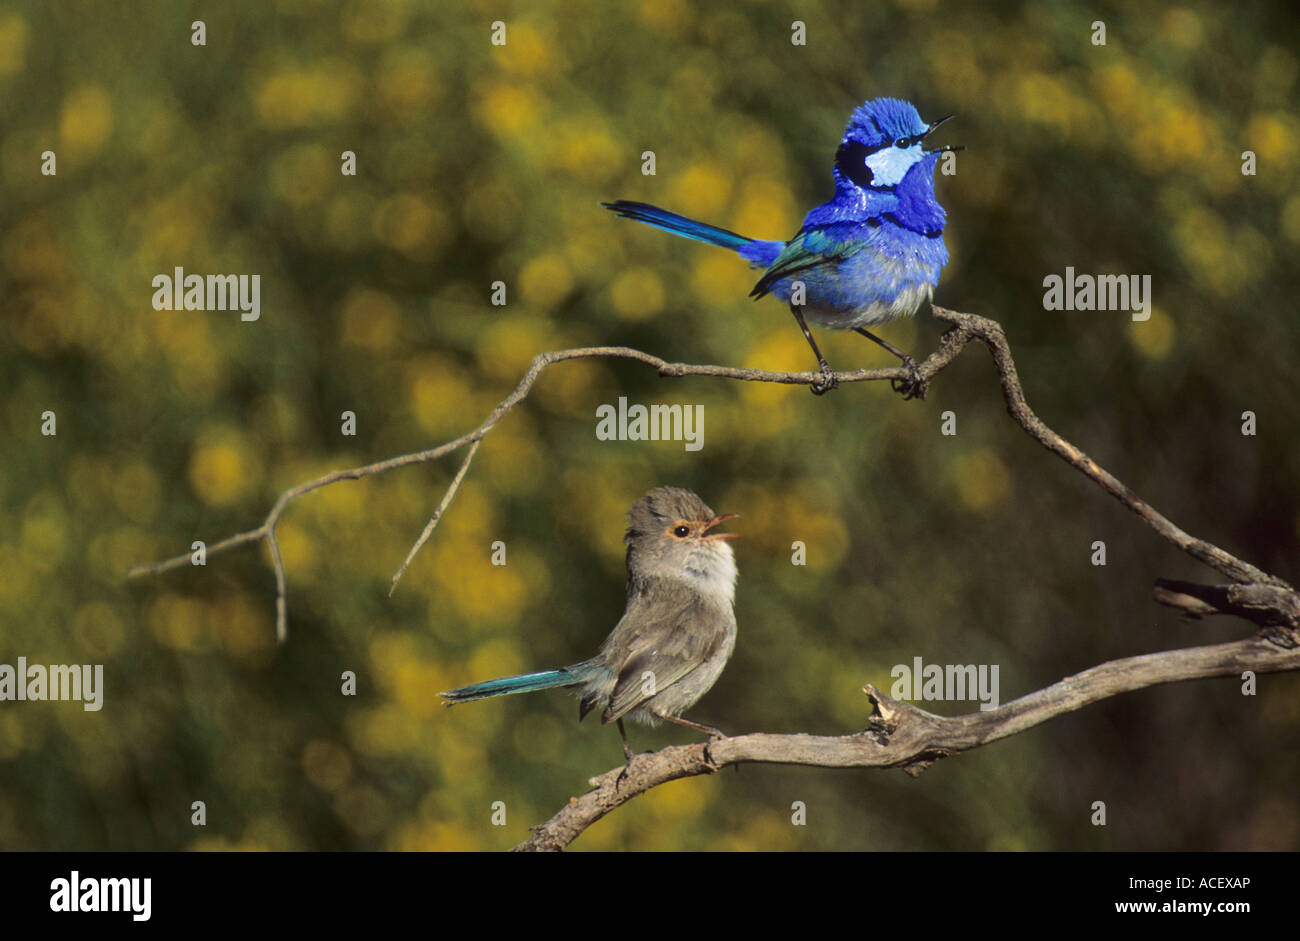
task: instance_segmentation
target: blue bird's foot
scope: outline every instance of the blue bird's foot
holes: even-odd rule
[[[821,379],[813,382],[810,386],[810,391],[815,395],[820,396],[837,387],[839,383],[838,379],[821,353],[798,306],[791,304],[791,311],[816,358],[817,358],[822,375]]]
[[[820,396],[833,389],[838,386],[838,379],[828,365],[824,360],[819,363],[823,377],[810,385],[810,391],[815,395]]]
[[[891,386],[894,391],[900,393],[904,400],[917,399],[924,399],[928,388],[928,384],[915,360],[910,355],[904,354],[901,358],[903,367],[909,371],[909,377],[905,379],[891,379]]]
[[[861,335],[871,340],[899,358],[902,365],[910,374],[906,379],[891,379],[891,388],[902,395],[905,400],[916,398],[924,400],[928,385],[914,358],[871,332],[859,327],[853,329]]]

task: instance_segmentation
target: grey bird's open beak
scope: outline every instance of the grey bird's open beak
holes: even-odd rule
[[[738,517],[738,514],[730,513],[717,516],[712,519],[707,523],[702,532],[706,533],[711,529],[727,521]],[[735,533],[715,533],[703,537],[709,540],[727,540],[739,538],[741,534]]]
[[[926,154],[965,150],[964,145],[944,145],[925,151]],[[929,124],[923,136],[927,137],[941,125],[953,117],[953,113],[942,117]]]

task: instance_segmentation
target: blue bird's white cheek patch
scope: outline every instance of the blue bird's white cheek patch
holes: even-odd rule
[[[893,146],[885,147],[869,155],[865,161],[872,174],[872,185],[878,187],[895,187],[904,177],[911,166],[924,157],[920,143],[907,148],[900,148]]]

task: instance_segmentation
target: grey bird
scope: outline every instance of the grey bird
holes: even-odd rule
[[[737,514],[716,515],[696,494],[681,488],[657,488],[633,504],[627,515],[627,604],[623,615],[595,657],[564,668],[492,680],[440,693],[448,706],[477,699],[568,686],[581,693],[579,720],[599,707],[602,724],[617,723],[627,761],[633,760],[623,723],[625,717],[654,726],[665,720],[720,738],[722,731],[681,717],[714,685],[734,650],[737,628],[733,607],[737,570],[729,541],[739,534],[712,531]]]

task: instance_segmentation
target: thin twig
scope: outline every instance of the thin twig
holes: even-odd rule
[[[392,577],[388,595],[391,597],[399,581],[420,549],[430,537],[460,486],[482,441],[481,437],[471,444],[465,458],[433,515],[410,550],[399,568]]]
[[[156,563],[140,564],[133,567],[126,572],[128,579],[146,575],[158,574],[193,563],[193,553],[186,553]],[[255,529],[234,535],[205,548],[205,554],[218,552],[266,538],[266,527],[265,523]]]
[[[278,540],[275,534],[275,527],[272,523],[268,528],[266,538],[271,555],[276,585],[275,616],[275,628],[277,643],[284,643],[287,639],[287,580]]]

